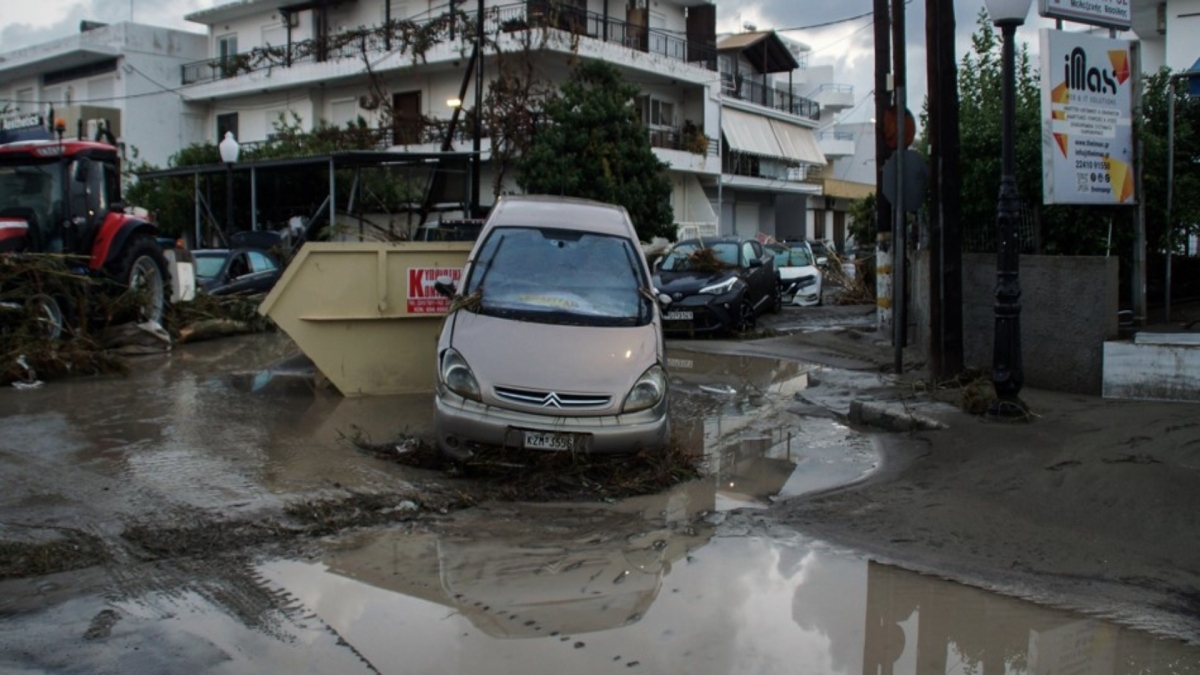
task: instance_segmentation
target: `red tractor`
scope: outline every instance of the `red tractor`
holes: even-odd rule
[[[164,255],[156,240],[157,228],[146,218],[128,214],[122,201],[118,150],[110,143],[55,138],[34,115],[24,121],[5,120],[0,127],[0,252],[71,254],[87,257],[86,265],[77,263],[75,271],[114,281],[121,288],[132,288],[140,292],[140,320],[162,321],[170,281]],[[36,311],[60,333],[65,312],[57,298],[40,295]]]

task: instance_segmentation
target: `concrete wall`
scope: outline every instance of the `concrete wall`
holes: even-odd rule
[[[1118,335],[1118,258],[1043,256],[1022,255],[1020,260],[1022,352],[1026,384],[1034,387],[1078,393],[1100,394],[1102,384],[1103,342]],[[965,365],[990,372],[993,354],[996,258],[995,254],[963,254],[963,320]],[[913,253],[912,297],[914,302],[909,318],[911,345],[923,354],[929,354],[929,250]]]

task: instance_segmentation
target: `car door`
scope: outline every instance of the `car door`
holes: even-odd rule
[[[753,240],[746,240],[741,244],[743,264],[747,267],[747,280],[751,302],[757,309],[763,307],[763,298],[768,297],[771,291],[770,287],[773,283],[773,265],[769,266],[764,258],[763,250],[758,242]]]

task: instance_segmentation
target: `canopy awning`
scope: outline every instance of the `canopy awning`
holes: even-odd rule
[[[768,119],[769,123],[773,130],[785,155],[789,158],[808,164],[825,165],[826,161],[814,133],[810,129],[774,119]]]
[[[787,157],[783,151],[768,118],[754,115],[737,110],[727,108],[722,111],[722,130],[732,150],[766,157],[783,159]]]
[[[751,114],[743,111],[727,108],[722,113],[722,129],[731,149],[760,156],[805,164],[824,165],[826,160],[812,131],[808,128],[771,118]]]

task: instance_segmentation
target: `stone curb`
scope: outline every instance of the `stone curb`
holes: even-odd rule
[[[948,428],[945,424],[926,416],[921,415],[901,406],[876,402],[867,402],[856,400],[850,403],[848,418],[849,422],[883,429],[888,431],[901,432],[938,430]]]

